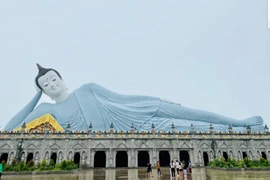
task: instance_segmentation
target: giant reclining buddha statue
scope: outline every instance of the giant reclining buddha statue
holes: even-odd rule
[[[264,131],[263,120],[260,116],[256,116],[241,120],[223,116],[218,114],[186,107],[179,104],[166,101],[156,97],[132,95],[124,95],[113,92],[97,84],[93,83],[85,84],[72,92],[69,92],[59,72],[50,68],[44,68],[37,64],[39,72],[35,79],[35,83],[38,89],[38,91],[31,101],[9,121],[4,130],[14,130],[18,129],[25,123],[28,130],[38,128],[46,123],[50,125],[54,130],[61,131],[65,131],[69,123],[72,130],[83,131],[89,131],[88,127],[91,122],[93,126],[93,130],[109,130],[111,122],[116,130],[129,130],[132,123],[137,130],[150,130],[153,123],[156,130],[165,131],[170,131],[173,122],[176,131],[189,131],[192,123],[196,131],[208,131],[211,123],[215,131],[220,131],[224,132],[228,131],[229,124],[232,126],[234,131],[246,131],[246,127],[249,125],[253,131]],[[45,94],[55,101],[55,103],[42,103],[37,105],[43,92]]]

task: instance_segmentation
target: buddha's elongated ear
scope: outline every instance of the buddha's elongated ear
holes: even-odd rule
[[[41,91],[45,94],[47,95],[44,91],[39,88],[36,83],[34,83],[36,88],[37,92]],[[53,98],[50,99],[55,100]]]
[[[43,90],[41,89],[37,86],[37,85],[35,81],[34,82],[35,87],[38,92],[41,91]]]

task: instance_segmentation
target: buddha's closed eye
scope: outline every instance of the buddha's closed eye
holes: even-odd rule
[[[42,86],[47,87],[48,85],[48,83],[46,82],[42,84],[44,85]]]

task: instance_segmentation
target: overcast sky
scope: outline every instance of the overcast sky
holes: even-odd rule
[[[79,87],[85,83],[94,82],[111,90],[122,94],[141,95],[150,95],[173,101],[188,107],[205,110],[240,119],[258,115],[262,116],[266,123],[270,126],[270,31],[267,26],[267,0],[138,0],[134,1],[122,0],[88,0],[82,1],[56,0],[36,1],[6,0],[0,2],[0,72],[1,82],[0,95],[1,129],[20,110],[26,105],[35,94],[34,79],[37,74],[36,61],[45,67],[51,67],[59,71],[71,91]],[[42,101],[50,101],[48,97],[43,96]]]

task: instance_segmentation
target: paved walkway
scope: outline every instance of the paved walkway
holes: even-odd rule
[[[23,180],[170,180],[169,168],[162,168],[162,175],[160,178],[156,173],[156,169],[153,169],[153,176],[149,177],[146,176],[146,168],[141,168],[139,169],[92,169],[79,171],[79,172],[74,174],[52,175],[26,175],[18,176],[20,175],[14,176],[2,176],[2,179]],[[270,180],[269,171],[229,171],[211,170],[207,170],[203,168],[194,168],[193,173],[186,176],[180,176],[172,180],[259,180],[257,179],[264,180]]]

